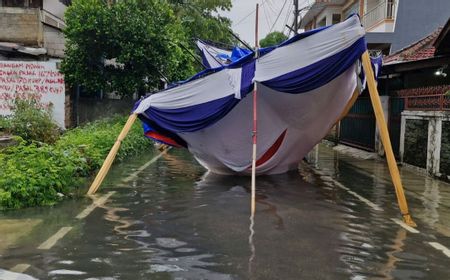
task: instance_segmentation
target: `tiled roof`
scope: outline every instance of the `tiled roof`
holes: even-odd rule
[[[440,27],[426,37],[398,51],[390,55],[383,58],[383,63],[384,65],[400,63],[406,62],[415,61],[426,59],[434,57],[435,47],[433,46],[434,42],[439,35],[443,27]]]

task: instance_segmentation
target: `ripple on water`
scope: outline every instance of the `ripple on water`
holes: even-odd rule
[[[165,248],[175,248],[183,246],[187,244],[186,242],[180,241],[174,238],[156,238],[156,242],[158,246]]]
[[[158,264],[153,264],[151,265],[150,266],[150,272],[154,273],[161,272],[170,272],[183,271],[185,270],[176,265],[164,264],[166,265]]]
[[[48,273],[50,276],[55,275],[82,275],[86,274],[86,272],[74,270],[58,269],[60,270],[53,270]]]
[[[19,273],[14,272],[2,269],[0,269],[0,279],[4,279],[25,280],[37,280],[37,279],[31,276],[25,274]]]
[[[197,250],[194,248],[179,248],[175,249],[176,252],[183,253],[187,253],[194,252]]]

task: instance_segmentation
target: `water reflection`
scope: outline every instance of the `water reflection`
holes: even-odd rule
[[[250,232],[248,240],[249,240],[249,246],[251,254],[250,255],[248,262],[248,273],[250,277],[248,278],[252,279],[252,269],[253,261],[255,257],[256,253],[256,250],[253,238],[254,238],[255,231],[254,230],[254,216],[253,212],[250,216],[249,232]]]
[[[392,188],[377,178],[384,173],[382,168],[372,170],[377,173],[376,179],[356,170],[343,159],[336,161],[334,157],[319,159],[319,167],[332,171],[316,175],[303,166],[300,171],[276,176],[257,177],[255,217],[250,216],[250,177],[222,176],[206,173],[186,152],[172,150],[127,183],[122,181],[131,170],[138,170],[149,158],[140,159],[133,163],[115,166],[113,172],[115,178],[104,191],[116,191],[109,201],[82,221],[73,218],[91,201],[76,201],[65,205],[65,215],[54,219],[55,209],[40,209],[34,218],[43,222],[36,224],[37,229],[28,233],[27,242],[18,239],[16,248],[6,247],[0,259],[2,268],[10,268],[19,263],[29,262],[31,267],[26,273],[40,279],[338,279],[447,279],[448,265],[438,251],[424,244],[423,236],[409,234],[389,220],[397,214],[396,206],[392,205]],[[425,215],[442,219],[441,206],[429,202],[441,199],[442,190],[431,183],[423,193],[427,200],[410,202],[413,208],[426,204],[430,210]],[[34,240],[44,240],[59,228],[69,224],[74,227],[73,231],[48,252],[36,251],[36,244],[28,245]],[[332,179],[336,179],[357,193],[384,207],[385,211],[375,211],[341,188],[336,187]]]

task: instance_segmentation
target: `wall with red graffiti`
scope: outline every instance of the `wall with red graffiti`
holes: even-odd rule
[[[42,108],[51,108],[55,122],[59,125],[64,128],[64,120],[65,116],[64,112],[65,92],[65,88],[64,77],[58,70],[56,66],[56,62],[34,62],[12,61],[0,61],[0,115],[11,115],[11,106],[15,99],[35,99]]]

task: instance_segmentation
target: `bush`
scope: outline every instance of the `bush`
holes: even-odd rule
[[[86,178],[99,168],[121,130],[126,120],[125,118],[121,117],[92,123],[84,127],[74,129],[67,132],[53,145],[35,142],[29,144],[25,141],[19,139],[20,144],[14,147],[10,147],[0,151],[0,160],[3,166],[0,170],[0,209],[19,208],[44,205],[52,205],[66,196],[72,196],[79,188],[85,186]],[[150,146],[150,142],[142,134],[142,130],[139,124],[135,124],[124,141],[116,158],[119,161],[129,155],[137,153]]]
[[[27,142],[37,141],[47,143],[53,143],[60,137],[60,131],[58,127],[54,122],[52,118],[51,108],[47,109],[43,109],[39,108],[39,103],[34,99],[22,100],[16,99],[13,105],[13,109],[14,114],[8,117],[2,117],[0,120],[0,131],[19,136]]]

